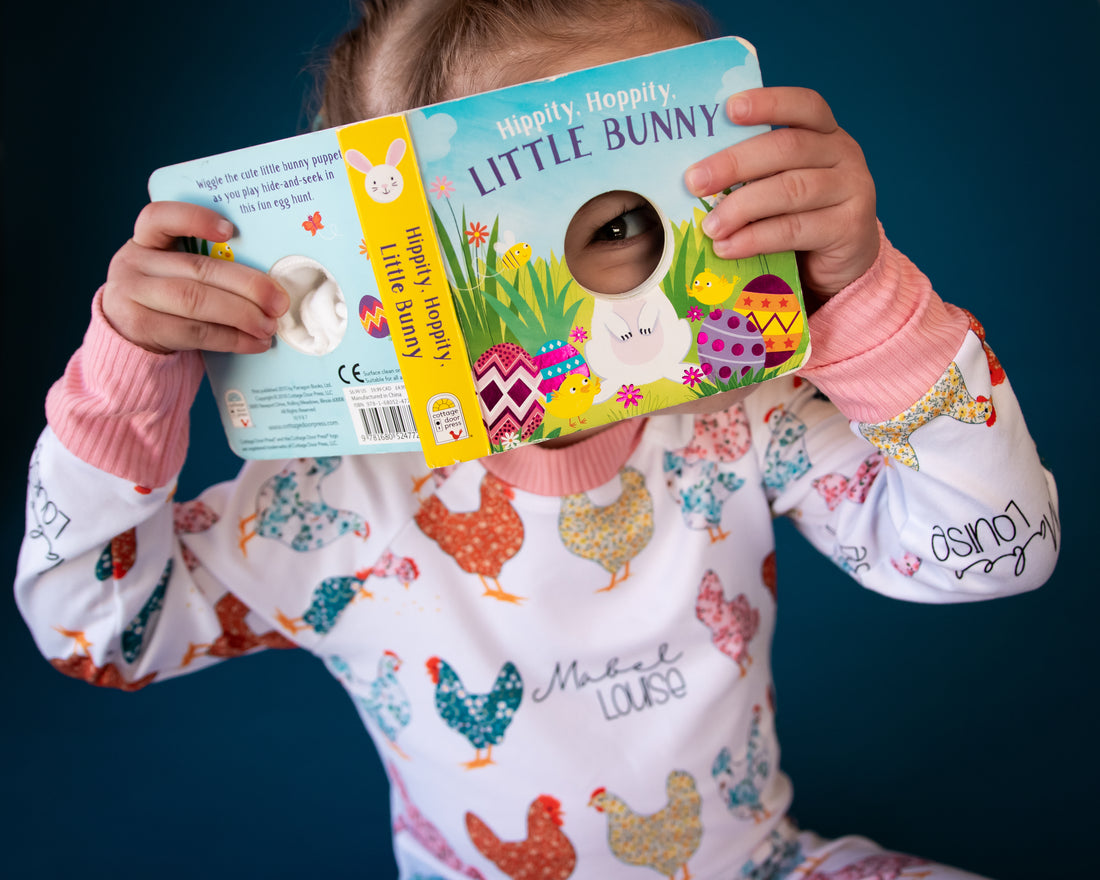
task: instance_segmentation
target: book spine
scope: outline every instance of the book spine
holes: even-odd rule
[[[391,335],[427,464],[434,468],[488,455],[490,448],[469,363],[465,341],[459,325],[423,183],[405,117],[397,115],[357,123],[337,129],[338,142],[349,168],[349,178],[369,257],[389,323]]]

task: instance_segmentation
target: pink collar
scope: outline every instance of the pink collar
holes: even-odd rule
[[[487,471],[519,489],[538,495],[561,496],[588,491],[609,481],[621,468],[638,444],[647,419],[633,418],[622,421],[595,435],[563,448],[549,449],[533,444],[481,459],[481,463]]]

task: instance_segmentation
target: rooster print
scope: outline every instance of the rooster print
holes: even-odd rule
[[[929,863],[924,859],[897,853],[882,853],[866,856],[841,868],[827,871],[821,871],[816,869],[827,860],[829,856],[811,857],[797,870],[806,872],[803,880],[914,880],[932,875],[933,871],[926,867]]]
[[[693,777],[685,771],[675,770],[668,775],[666,785],[667,804],[658,811],[649,815],[636,812],[623,799],[601,787],[592,792],[589,805],[606,816],[608,825],[608,843],[613,856],[627,864],[649,868],[666,877],[673,878],[682,870],[683,880],[690,880],[689,861],[700,845],[703,830],[700,818],[702,802]]]
[[[352,511],[338,509],[326,503],[322,491],[322,482],[339,468],[343,458],[336,456],[313,459],[298,459],[290,462],[278,473],[264,482],[257,493],[254,512],[239,521],[239,546],[243,555],[247,556],[247,543],[256,536],[276,540],[299,553],[318,549],[351,532],[365,540],[369,535],[369,526],[360,515]]]
[[[523,522],[511,503],[514,493],[511,487],[499,478],[487,473],[480,484],[480,506],[476,511],[454,512],[446,507],[436,494],[423,502],[414,518],[420,530],[454,560],[462,570],[477,575],[484,589],[484,596],[515,604],[525,599],[502,589],[499,578],[503,565],[520,551],[524,538]]]
[[[403,807],[393,820],[393,834],[408,833],[417,841],[420,846],[446,866],[463,876],[478,880],[485,880],[484,875],[474,867],[464,864],[435,824],[422,814],[413,802],[402,778],[393,763],[387,763],[387,772],[403,803]]]
[[[232,658],[258,648],[289,649],[297,646],[274,629],[257,634],[245,620],[251,612],[250,608],[236,596],[227,592],[215,604],[214,609],[222,632],[213,642],[207,643],[190,642],[180,665],[185,668],[198,657],[205,656],[220,658]]]
[[[437,657],[431,657],[426,664],[429,675],[435,687],[435,707],[440,716],[449,727],[466,738],[475,751],[475,758],[463,764],[466,769],[475,769],[495,763],[492,758],[492,748],[502,742],[506,730],[511,723],[522,700],[523,682],[519,672],[513,663],[505,662],[488,693],[475,694],[468,691],[456,671],[445,661]]]
[[[565,880],[572,875],[577,860],[575,848],[562,829],[564,823],[560,800],[544,793],[534,800],[528,808],[526,821],[527,835],[525,839],[516,841],[504,841],[482,820],[472,812],[467,812],[465,818],[468,834],[475,847],[511,880]]]
[[[598,505],[585,493],[563,496],[559,516],[559,534],[564,545],[571,553],[599,564],[611,575],[611,582],[596,592],[608,592],[630,577],[630,563],[647,545],[653,534],[653,501],[642,474],[632,467],[624,467],[620,472],[621,491],[616,499],[605,505]]]
[[[811,467],[805,443],[806,425],[801,419],[786,410],[783,404],[778,404],[767,412],[764,420],[769,436],[764,456],[764,485],[771,490],[781,491],[790,483],[804,475]]]
[[[992,426],[996,420],[996,413],[991,399],[980,395],[974,398],[968,391],[960,369],[953,361],[943,375],[923,397],[904,412],[888,421],[876,424],[859,423],[859,432],[870,442],[887,455],[913,470],[919,470],[919,461],[911,440],[912,435],[922,427],[940,416],[946,416],[964,424]]]
[[[712,641],[717,648],[737,663],[742,678],[754,660],[749,653],[749,643],[759,628],[760,616],[759,609],[751,607],[746,595],[741,593],[731,600],[725,599],[723,586],[717,574],[711,569],[704,574],[699,586],[696,604],[696,617],[710,629]]]
[[[198,534],[210,529],[219,519],[219,515],[200,500],[194,500],[175,504],[173,511],[173,522],[175,535]],[[186,543],[181,542],[181,556],[188,571],[193,571],[199,567],[199,561],[190,548]]]
[[[711,543],[726,539],[730,533],[721,529],[721,518],[724,503],[745,481],[733,473],[719,470],[714,461],[689,461],[683,456],[675,452],[666,452],[664,463],[666,483],[673,498],[680,507],[685,525],[692,530],[707,530]]]
[[[679,452],[687,461],[707,460],[722,463],[734,463],[745,455],[751,447],[752,439],[748,419],[742,406],[739,404],[729,410],[709,415],[699,415],[695,417],[693,433],[693,439]]]
[[[384,651],[378,662],[377,674],[366,686],[366,693],[355,693],[355,704],[363,716],[371,719],[375,727],[380,730],[391,748],[404,758],[408,758],[397,744],[397,735],[408,726],[412,716],[412,707],[404,686],[396,676],[401,666],[401,660],[394,651]]]
[[[300,618],[291,618],[277,609],[276,620],[293,635],[305,629],[311,629],[319,635],[325,635],[333,629],[344,610],[355,600],[361,598],[373,598],[373,593],[367,590],[365,585],[372,572],[368,568],[351,575],[342,575],[325,578],[314,590],[311,603]]]
[[[778,880],[791,876],[803,860],[803,851],[797,835],[798,831],[790,820],[784,819],[753,852],[751,859],[742,865],[738,876],[740,880]]]
[[[724,747],[718,754],[712,764],[711,772],[723,801],[732,814],[738,818],[759,823],[771,817],[771,813],[762,802],[761,794],[771,768],[769,757],[761,742],[761,726],[762,706],[754,705],[745,754],[734,761],[730,748]]]
[[[863,461],[850,479],[838,473],[831,473],[814,480],[812,485],[822,498],[830,511],[835,511],[842,501],[846,500],[858,504],[864,503],[872,485],[888,461],[880,454],[876,453]]]

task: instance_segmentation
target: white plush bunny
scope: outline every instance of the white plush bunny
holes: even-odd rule
[[[374,166],[359,150],[349,149],[345,155],[346,162],[366,175],[364,184],[368,196],[374,201],[380,203],[392,202],[399,196],[403,188],[403,177],[396,167],[405,154],[406,144],[403,139],[397,138],[392,141],[387,150],[384,163]]]

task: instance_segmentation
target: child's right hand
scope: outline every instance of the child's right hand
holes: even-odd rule
[[[289,296],[274,280],[261,271],[230,261],[177,251],[176,242],[178,237],[193,236],[220,243],[232,238],[234,225],[211,209],[185,203],[161,201],[148,204],[137,217],[133,236],[112,258],[102,296],[103,311],[113,328],[128,340],[149,351],[162,354],[195,349],[255,354],[269,349],[276,327],[276,319],[289,308]]]

